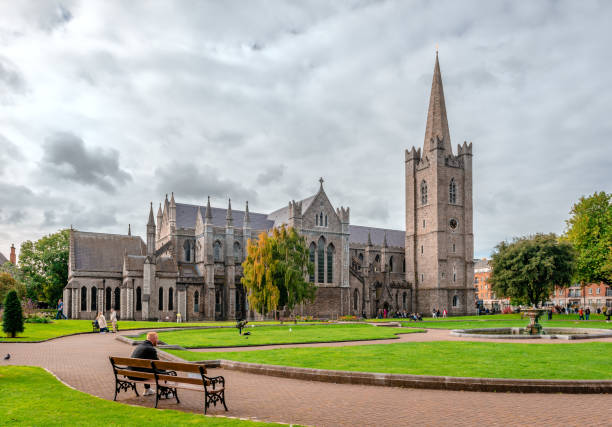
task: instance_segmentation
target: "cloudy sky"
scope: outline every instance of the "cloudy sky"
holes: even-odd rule
[[[404,229],[404,149],[422,145],[434,60],[434,45],[438,44],[453,146],[466,140],[474,143],[474,214],[475,256],[487,256],[498,241],[533,232],[562,232],[572,203],[585,194],[612,190],[611,89],[612,2],[604,1],[279,1],[0,1],[0,251],[8,256],[9,246],[71,225],[82,230],[125,233],[130,222],[135,233],[144,235],[149,200],[157,204],[172,190],[179,202],[202,203],[209,194],[217,207],[226,206],[228,195],[237,209],[248,199],[252,211],[269,212],[316,192],[320,175],[333,204],[351,207],[351,223]]]

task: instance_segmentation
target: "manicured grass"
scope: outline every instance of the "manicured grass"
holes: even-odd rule
[[[239,335],[237,329],[206,329],[165,332],[158,333],[160,340],[168,344],[176,344],[186,348],[226,347],[233,346],[248,346],[272,344],[323,342],[394,338],[399,333],[417,331],[410,329],[400,330],[396,328],[378,327],[365,324],[341,324],[337,325],[322,325],[302,326],[298,325],[286,326],[261,326],[245,328],[244,332],[249,331],[251,336]],[[143,339],[145,335],[142,335],[136,339]]]
[[[5,366],[0,368],[0,382],[2,393],[0,401],[0,425],[5,426],[17,425],[40,426],[103,426],[164,425],[173,426],[203,424],[214,426],[239,426],[262,425],[265,424],[218,417],[211,417],[174,410],[163,410],[125,405],[117,402],[108,401],[67,387],[47,372],[37,367]]]
[[[530,322],[526,319],[520,320],[478,320],[456,321],[451,322],[445,321],[433,321],[415,322],[405,321],[399,322],[405,327],[414,328],[451,329],[491,328],[524,327]],[[553,320],[552,321],[540,320],[540,323],[545,327],[572,328],[612,329],[612,323],[607,323],[603,321]]]
[[[256,363],[320,369],[405,374],[465,377],[551,379],[612,379],[612,343],[548,344],[527,344],[464,342],[423,342],[339,347],[310,347],[234,352],[199,352],[170,350],[173,354],[191,361],[222,359]]]
[[[91,320],[54,320],[53,323],[44,324],[42,323],[26,323],[24,332],[19,334],[16,338],[10,338],[3,334],[0,337],[0,342],[40,341],[48,339],[72,334],[92,331],[92,327]],[[146,328],[170,328],[179,326],[183,327],[188,326],[214,326],[233,325],[235,322],[212,322],[190,323],[155,322],[135,321],[119,321],[118,326],[119,330]]]

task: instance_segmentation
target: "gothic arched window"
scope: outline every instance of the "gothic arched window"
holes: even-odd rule
[[[332,283],[333,279],[333,274],[334,248],[333,244],[329,244],[327,248],[327,281],[328,283]]]
[[[313,265],[313,273],[309,275],[309,281],[313,284],[315,280],[314,271],[315,258],[316,246],[314,242],[313,241],[310,245],[309,250],[309,260]]]
[[[81,289],[81,311],[86,311],[87,309],[87,289],[84,285]]]
[[[173,289],[174,288],[170,287],[168,293],[168,311],[172,311],[173,309]]]
[[[389,260],[389,271],[392,272],[393,272],[393,257],[391,256]]]
[[[457,307],[458,305],[458,298],[456,294],[454,297],[453,295],[452,305],[453,307]]]
[[[141,311],[142,309],[142,292],[140,287],[137,287],[136,290],[136,311]]]
[[[193,309],[194,313],[199,313],[199,292],[197,291],[195,291],[194,296],[194,304]]]
[[[354,291],[353,300],[353,308],[356,312],[358,310],[359,292],[356,288]]]
[[[329,226],[328,225],[328,218],[326,214],[325,216],[325,227]]]
[[[219,241],[215,241],[213,245],[213,249],[214,261],[217,262],[221,261],[221,244]]]
[[[95,286],[91,288],[91,311],[97,311],[97,289]]]
[[[115,300],[114,309],[118,311],[120,310],[120,288],[118,287],[116,287],[114,291],[114,296]]]
[[[407,305],[407,293],[405,292],[403,292],[402,301],[402,306],[404,310],[406,309]]]
[[[380,271],[380,256],[377,254],[374,261],[374,267],[375,271]]]
[[[161,287],[159,288],[158,297],[158,309],[159,311],[163,311],[163,288]]]
[[[110,287],[107,287],[105,291],[105,307],[106,311],[110,311],[111,307],[111,305],[112,291]]]
[[[451,178],[451,180],[449,184],[449,203],[454,204],[456,203],[456,184],[454,178]]]
[[[184,259],[186,262],[190,262],[191,260],[191,242],[187,240],[184,243],[183,247],[184,249]]]
[[[360,265],[363,266],[364,258],[363,254],[361,253],[359,253],[358,258],[360,262]]]
[[[322,236],[318,241],[317,256],[317,283],[324,283],[324,277],[325,269],[324,271],[325,251],[325,240]]]
[[[421,203],[422,205],[426,205],[427,203],[427,194],[428,190],[426,181],[424,179],[421,184]]]
[[[236,241],[234,244],[234,256],[237,261],[240,261],[242,258],[242,254],[241,247],[240,243]]]
[[[404,272],[405,274],[406,270],[406,268],[405,257],[402,261],[403,263],[402,268],[402,272]]]
[[[319,225],[322,226],[323,226],[323,214],[324,213],[320,212],[319,219]]]

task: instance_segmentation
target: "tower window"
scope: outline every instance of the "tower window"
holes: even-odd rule
[[[426,205],[427,203],[427,190],[428,192],[427,184],[425,180],[423,180],[421,184],[421,201],[422,205]]]
[[[452,178],[449,185],[449,203],[454,204],[456,203],[456,184],[454,178]]]
[[[426,222],[427,221],[423,220],[423,228],[427,227],[426,226]]]
[[[458,303],[458,298],[456,294],[454,297],[453,295],[452,305],[453,307],[457,307]]]
[[[422,244],[421,246],[421,254],[425,253],[424,252],[424,248]]]
[[[457,252],[456,251],[456,245],[457,244],[453,243],[452,248],[453,253]]]

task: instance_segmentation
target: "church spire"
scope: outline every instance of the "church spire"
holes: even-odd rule
[[[209,195],[207,201],[206,212],[205,223],[210,224],[208,223],[212,223],[212,212],[210,202],[210,197]]]
[[[228,201],[228,207],[226,217],[226,225],[227,227],[232,226],[233,222],[232,210],[231,203],[231,197]]]
[[[246,201],[245,213],[244,216],[243,223],[245,227],[251,226],[250,225],[250,216],[248,204],[248,201]]]
[[[424,155],[432,149],[436,148],[437,140],[443,141],[443,147],[447,154],[452,154],[452,151],[444,95],[442,80],[438,56],[438,52],[436,49],[436,56],[429,106],[426,127],[424,146]]]
[[[147,225],[150,226],[155,226],[154,214],[153,213],[152,203],[151,201],[150,208],[149,217]]]

